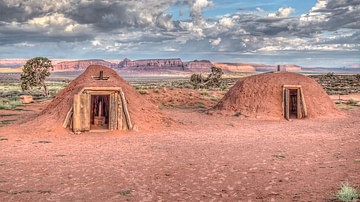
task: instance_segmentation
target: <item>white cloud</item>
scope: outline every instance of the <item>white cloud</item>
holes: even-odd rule
[[[31,43],[25,42],[20,42],[22,43],[18,43],[14,44],[15,46],[20,47],[33,47],[36,45]]]
[[[220,37],[216,39],[211,39],[208,41],[212,44],[210,45],[216,46],[220,45],[222,39]]]
[[[280,7],[276,13],[269,13],[269,15],[267,16],[272,17],[276,17],[283,18],[288,17],[293,13],[294,13],[295,10],[293,8],[289,7],[281,7],[281,9]]]
[[[102,46],[102,42],[99,40],[92,40],[91,43],[93,46]]]
[[[234,26],[234,23],[232,18],[225,17],[219,20],[219,24],[226,27],[230,27]]]

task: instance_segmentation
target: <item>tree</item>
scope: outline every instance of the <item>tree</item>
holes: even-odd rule
[[[220,87],[222,83],[222,78],[223,72],[221,68],[218,68],[213,66],[212,68],[211,66],[211,73],[206,77],[204,77],[200,74],[195,74],[191,75],[190,81],[192,85],[196,88],[203,88],[216,87]]]
[[[30,90],[34,87],[39,87],[39,89],[44,88],[45,96],[48,96],[48,89],[45,82],[46,77],[50,75],[50,71],[53,67],[51,62],[52,61],[45,57],[36,57],[27,61],[23,68],[23,71],[21,75],[21,82],[22,80],[21,87],[24,92]]]

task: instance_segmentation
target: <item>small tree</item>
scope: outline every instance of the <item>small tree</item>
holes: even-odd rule
[[[222,78],[223,72],[221,68],[218,68],[213,66],[212,68],[211,66],[211,73],[206,77],[204,77],[200,74],[195,74],[191,75],[190,81],[192,85],[196,88],[203,88],[216,87],[220,87],[222,83]]]
[[[45,57],[36,57],[27,61],[23,68],[23,71],[21,75],[21,87],[23,91],[27,91],[32,89],[34,87],[39,87],[39,89],[44,88],[45,96],[48,96],[48,89],[45,82],[46,77],[50,75],[50,71],[53,67],[51,62],[52,61]]]

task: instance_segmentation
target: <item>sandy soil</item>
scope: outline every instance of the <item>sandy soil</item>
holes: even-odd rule
[[[163,108],[163,113],[173,119],[175,123],[163,129],[150,132],[104,133],[90,133],[78,135],[60,134],[53,130],[39,131],[34,129],[25,131],[18,124],[28,117],[33,116],[48,103],[35,103],[26,107],[34,111],[16,111],[24,114],[23,118],[9,126],[0,128],[0,201],[327,201],[338,190],[340,183],[346,181],[355,186],[360,186],[360,109],[344,110],[348,117],[339,119],[312,119],[285,121],[244,120],[233,116],[208,115],[195,108],[180,109],[176,108]],[[0,110],[1,115],[10,111]]]

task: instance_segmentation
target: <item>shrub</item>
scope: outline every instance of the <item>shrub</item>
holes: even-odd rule
[[[352,106],[357,105],[358,101],[357,101],[353,99],[350,99],[345,103],[349,105],[354,105]]]
[[[142,95],[147,94],[148,94],[148,91],[144,90],[145,89],[141,89],[137,91]]]
[[[348,182],[346,182],[341,185],[340,189],[337,194],[336,197],[338,200],[345,202],[349,202],[353,201],[357,199],[359,199],[360,196],[356,189],[350,186]]]

